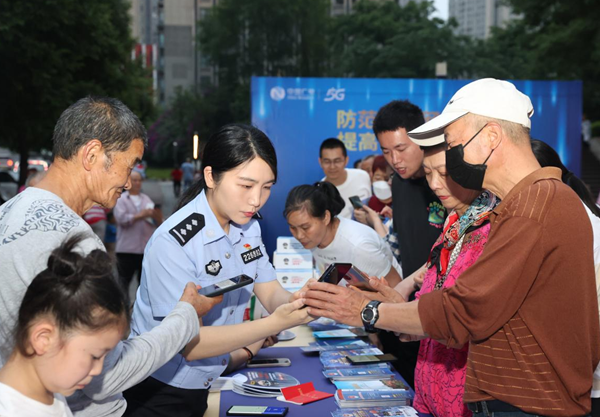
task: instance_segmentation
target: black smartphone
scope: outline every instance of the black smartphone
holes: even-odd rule
[[[288,407],[257,406],[236,406],[234,405],[229,408],[226,413],[227,416],[273,416],[277,417],[280,416],[282,417],[287,415]]]
[[[383,354],[379,355],[359,355],[345,356],[352,364],[369,364],[385,362],[392,362],[398,360],[395,356],[391,354]]]
[[[237,276],[199,289],[198,293],[207,297],[214,297],[239,288],[243,287],[252,283],[253,279],[248,276],[243,274]]]
[[[332,263],[328,267],[318,280],[318,282],[324,282],[333,284],[337,285],[340,281],[348,272],[352,268],[352,264],[348,263]]]
[[[291,362],[289,358],[254,358],[256,359],[249,360],[246,365],[248,368],[265,367],[284,367],[291,366]]]
[[[348,198],[350,202],[355,209],[362,209],[364,205],[361,200],[360,197],[356,196],[352,196]]]

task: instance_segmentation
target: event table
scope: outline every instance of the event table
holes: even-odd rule
[[[264,352],[274,348],[308,346],[309,343],[315,341],[311,330],[308,326],[304,325],[291,329],[296,335],[295,339],[289,341],[276,343],[275,347],[261,350],[257,356],[258,357],[265,357]],[[211,392],[208,397],[208,408],[203,417],[217,417],[225,414],[230,405],[234,405],[234,403],[228,405],[224,403],[221,403],[221,392]],[[291,372],[286,372],[286,368],[288,370],[294,366],[294,362],[299,362],[297,360],[292,362],[292,367],[272,368],[264,368],[266,369],[275,370],[291,374]],[[292,404],[285,403],[272,399],[268,399],[270,404],[275,404],[276,403],[282,406],[295,406]],[[235,371],[233,374],[246,371],[243,367],[240,371]],[[225,408],[221,414],[220,411],[221,407]],[[333,384],[330,384],[332,390],[335,388]],[[235,394],[237,398],[243,396]],[[273,355],[269,353],[268,356],[275,356],[273,353]],[[263,369],[261,368],[252,368],[255,369]],[[302,353],[298,348],[298,352]],[[314,357],[318,361],[318,357]],[[321,369],[319,361],[319,369]],[[242,403],[235,403],[237,405]]]

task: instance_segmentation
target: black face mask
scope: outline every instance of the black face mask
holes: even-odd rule
[[[488,125],[484,125],[464,146],[461,144],[449,149],[445,152],[446,160],[446,168],[453,181],[464,188],[475,190],[482,190],[485,173],[487,167],[486,162],[491,156],[494,150],[491,151],[490,154],[482,164],[470,164],[464,160],[464,148]]]

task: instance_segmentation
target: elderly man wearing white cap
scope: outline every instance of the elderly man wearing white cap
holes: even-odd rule
[[[600,359],[600,330],[592,254],[592,230],[582,205],[575,193],[562,183],[560,170],[551,167],[541,168],[532,152],[529,139],[530,121],[533,111],[532,102],[509,82],[491,79],[482,79],[466,85],[453,96],[441,115],[408,133],[412,140],[424,147],[436,144],[431,139],[443,131],[447,142],[446,167],[453,180],[464,188],[488,189],[503,200],[490,215],[491,229],[486,246],[480,258],[460,276],[455,286],[423,295],[418,302],[402,303],[370,301],[364,294],[315,282],[305,295],[310,314],[329,317],[350,324],[430,337],[454,345],[469,342],[469,350],[464,400],[476,416],[583,416],[589,413],[593,371]],[[380,290],[382,296],[392,297],[393,291],[372,278],[371,285]]]

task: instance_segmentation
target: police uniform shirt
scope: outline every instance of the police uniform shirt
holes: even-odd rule
[[[156,230],[145,249],[141,281],[137,294],[132,320],[132,336],[147,332],[157,325],[173,309],[180,298],[186,283],[191,281],[204,287],[244,273],[254,279],[256,283],[265,283],[276,279],[275,271],[269,260],[262,242],[260,225],[254,218],[246,225],[231,224],[227,236],[209,207],[204,190],[200,195],[171,216]],[[154,373],[152,377],[172,386],[188,389],[206,389],[225,370],[229,357],[229,353],[215,357],[188,362],[179,354]],[[210,312],[202,318],[203,326],[216,326],[236,324],[243,322],[243,315],[253,290],[254,283],[225,294],[222,302],[214,306]]]

